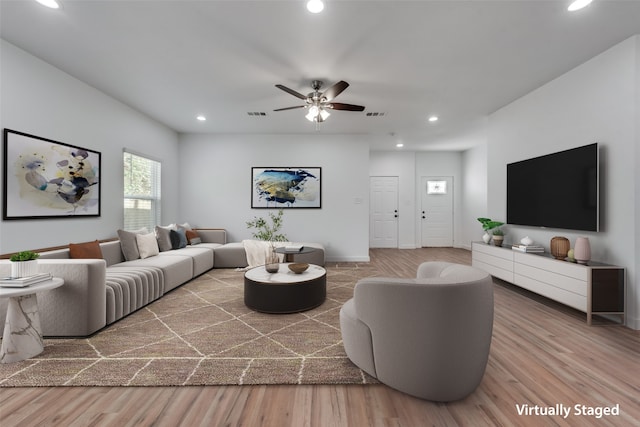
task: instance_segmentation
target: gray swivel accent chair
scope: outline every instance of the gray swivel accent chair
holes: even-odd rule
[[[350,360],[364,371],[390,387],[423,399],[442,402],[462,399],[474,391],[482,380],[488,360],[493,328],[493,282],[489,274],[474,267],[444,262],[425,262],[419,266],[416,279],[384,278],[377,277],[360,280],[355,286],[353,298],[346,302],[340,312],[340,323],[345,350]]]

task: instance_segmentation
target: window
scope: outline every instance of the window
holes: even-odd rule
[[[124,230],[131,230],[139,229],[143,227],[152,230],[161,223],[161,162],[125,151],[124,156]]]
[[[427,181],[427,194],[447,194],[446,183],[446,181]]]

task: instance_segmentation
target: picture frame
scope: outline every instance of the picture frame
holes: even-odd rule
[[[251,208],[265,208],[282,209],[295,208],[318,209],[322,207],[322,167],[252,167],[251,176]]]
[[[99,217],[101,213],[101,153],[96,151],[33,135],[5,128],[3,157],[4,161],[3,198],[3,220],[11,220],[91,217]]]

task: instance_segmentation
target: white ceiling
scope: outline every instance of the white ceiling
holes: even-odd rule
[[[276,108],[300,105],[300,100],[274,87],[279,83],[306,95],[313,79],[325,80],[325,88],[342,79],[351,84],[335,101],[367,106],[364,112],[335,111],[319,130],[326,134],[367,134],[373,150],[392,149],[400,139],[408,150],[465,149],[475,142],[465,136],[491,113],[636,33],[640,34],[640,0],[597,0],[581,12],[567,13],[568,0],[375,1],[327,0],[324,13],[315,16],[306,11],[303,0],[273,1],[249,1],[59,0],[63,8],[52,11],[31,0],[0,0],[0,37],[181,133],[315,134],[315,125],[304,119],[304,110],[272,112]],[[427,123],[428,114],[441,116],[436,124]],[[265,117],[251,117],[247,112],[267,112]],[[383,112],[385,116],[367,117],[366,112]],[[205,123],[195,120],[198,113],[209,118]]]

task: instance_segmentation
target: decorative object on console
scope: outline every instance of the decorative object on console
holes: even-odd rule
[[[544,253],[544,247],[537,245],[527,245],[519,244],[521,245],[514,244],[516,245],[512,245],[512,249],[519,252],[530,253]]]
[[[520,240],[520,242],[521,244],[526,246],[533,245],[534,241],[528,236],[526,236]]]
[[[252,195],[251,208],[321,208],[321,167],[299,168],[260,168],[252,167]]]
[[[3,216],[4,220],[17,219],[68,218],[83,216],[100,216],[100,183],[101,153],[9,129],[4,129],[4,182],[3,193],[4,199]]]
[[[482,224],[484,232],[485,230],[485,235],[483,235],[483,241],[488,244],[491,238],[488,232],[494,229],[498,228],[505,224],[502,222],[494,221],[489,218],[480,217],[476,219]],[[501,244],[497,246],[501,246]]]
[[[568,252],[570,248],[570,241],[565,237],[560,236],[556,236],[551,239],[550,244],[550,252],[556,259],[563,260],[567,257]]]
[[[11,278],[18,278],[32,276],[38,273],[38,268],[37,259],[41,256],[37,253],[30,251],[24,251],[13,254],[10,258],[11,264]]]
[[[493,241],[495,246],[502,246],[504,238],[504,233],[500,228],[496,228],[493,232]]]
[[[574,249],[574,257],[578,264],[587,264],[590,259],[591,255],[590,243],[588,237],[577,237]]]

